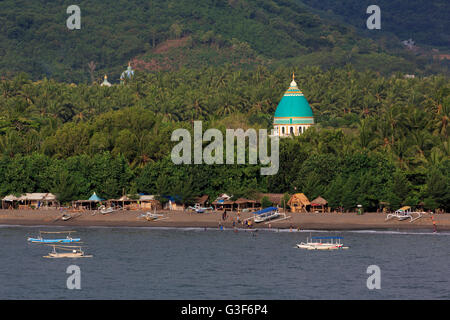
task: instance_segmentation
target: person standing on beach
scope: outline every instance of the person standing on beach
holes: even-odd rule
[[[435,221],[433,216],[431,216],[431,218],[433,226],[434,231],[432,232],[436,233],[437,232],[436,221]]]

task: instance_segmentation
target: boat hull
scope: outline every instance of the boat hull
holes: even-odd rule
[[[32,238],[28,238],[28,241],[34,243],[44,243],[48,244],[55,243],[67,243],[78,242],[82,240],[79,238],[61,239],[48,239]]]
[[[86,255],[79,253],[50,253],[46,256],[42,256],[45,258],[87,258],[94,257],[91,255]]]
[[[297,248],[309,250],[334,250],[347,249],[350,247],[344,247],[343,245],[339,244],[335,244],[317,243],[299,243],[301,244],[297,244]]]
[[[255,223],[260,223],[266,221],[272,220],[277,218],[281,215],[278,213],[274,214],[273,214],[269,216],[261,217],[255,217],[254,219]]]

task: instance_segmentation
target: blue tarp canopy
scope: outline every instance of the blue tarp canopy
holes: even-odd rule
[[[322,239],[320,240],[327,239],[343,239],[343,237],[333,236],[327,236],[325,237],[312,237],[312,239]]]
[[[95,192],[94,192],[90,198],[87,200],[94,201],[102,201],[105,200],[97,196]]]
[[[182,197],[179,195],[174,195],[170,196],[164,195],[162,197],[172,202],[181,202]]]
[[[276,211],[279,209],[276,207],[270,207],[254,212],[254,214],[258,215],[269,212]]]

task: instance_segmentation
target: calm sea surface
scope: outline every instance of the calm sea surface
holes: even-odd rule
[[[68,229],[41,227],[16,227],[2,226],[0,230],[0,299],[450,299],[450,233],[369,231],[325,232],[312,232],[312,236],[343,236],[345,245],[350,246],[350,250],[332,251],[309,251],[294,248],[295,244],[305,240],[310,232],[292,232],[260,231],[255,235],[245,231],[188,229],[118,228],[74,228],[86,247],[85,254],[93,254],[94,258],[74,259],[48,259],[41,257],[52,251],[50,247],[27,243],[26,237],[38,235],[39,230],[59,231]],[[67,267],[73,264],[79,266],[81,271],[81,290],[70,290],[66,288]],[[378,265],[381,270],[381,290],[369,290],[366,285],[369,276],[366,272],[369,265]]]

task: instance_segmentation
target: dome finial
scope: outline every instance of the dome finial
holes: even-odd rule
[[[292,77],[292,81],[290,85],[292,87],[296,87],[297,85],[297,83],[295,81],[295,72],[293,72]]]
[[[103,84],[102,82],[101,86],[105,86],[109,87],[112,85],[108,82],[107,77],[107,76],[105,73]]]

